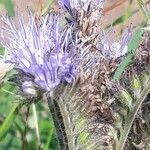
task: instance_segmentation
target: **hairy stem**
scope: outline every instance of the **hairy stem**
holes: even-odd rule
[[[132,111],[128,115],[126,119],[126,123],[125,124],[124,129],[121,129],[121,135],[120,139],[117,143],[116,148],[116,150],[123,150],[123,148],[125,144],[125,143],[127,140],[128,135],[132,126],[133,122],[134,121],[140,107],[141,107],[142,103],[150,91],[150,84],[148,84],[142,91],[138,98],[137,99],[135,104],[133,108],[132,107]]]
[[[60,100],[58,104],[62,115],[63,117],[64,127],[65,125],[66,131],[65,129],[67,138],[68,146],[69,150],[76,150],[75,146],[75,142],[73,136],[73,132],[71,123],[69,114],[71,113],[67,112],[67,109],[65,109],[65,104],[64,106],[63,100]]]
[[[52,117],[56,131],[56,134],[59,147],[58,149],[60,150],[62,149],[66,150],[68,146],[67,143],[68,143],[66,137],[65,129],[63,119],[61,114],[60,109],[57,102],[53,99],[50,97],[48,97],[47,100],[48,104]]]
[[[60,148],[60,150],[76,150],[75,141],[73,131],[73,126],[71,120],[69,109],[66,105],[63,99],[62,99],[58,96],[57,96],[54,98],[53,98],[49,96],[47,99],[49,107],[53,120],[56,130],[56,132]],[[75,92],[72,89],[70,93],[69,91],[65,97],[65,99],[66,101],[71,99],[71,95]]]

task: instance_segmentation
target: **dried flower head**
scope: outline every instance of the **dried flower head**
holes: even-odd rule
[[[74,9],[79,11],[80,9],[84,9],[85,11],[89,11],[90,9],[93,10],[97,8],[102,8],[104,3],[104,0],[59,0],[59,3],[68,11],[69,9],[73,11]]]
[[[60,16],[58,15],[49,14],[41,19],[41,24],[37,24],[33,16],[30,11],[29,22],[27,26],[24,23],[22,17],[18,17],[18,26],[15,26],[11,18],[8,18],[4,20],[6,27],[2,28],[4,29],[2,33],[6,32],[9,35],[4,38],[2,43],[4,47],[8,50],[8,54],[7,61],[9,63],[16,64],[16,67],[21,70],[25,73],[33,76],[34,80],[33,82],[37,84],[38,86],[46,91],[51,91],[59,84],[64,81],[70,83],[72,82],[75,76],[76,72],[75,63],[72,56],[71,49],[68,50],[69,39],[70,33],[70,29],[61,29],[59,22]]]
[[[68,22],[75,26],[77,32],[79,32],[79,37],[83,38],[81,39],[83,40],[87,40],[89,36],[90,38],[91,43],[94,43],[95,39],[99,34],[99,30],[101,22],[100,20],[102,15],[102,9],[104,4],[104,0],[59,0],[60,5],[70,14],[71,18],[67,18]]]

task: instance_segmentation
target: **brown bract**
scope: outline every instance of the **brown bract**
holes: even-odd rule
[[[122,89],[129,89],[132,80],[135,76],[139,75],[144,71],[149,71],[150,69],[150,36],[149,32],[145,32],[143,36],[144,37],[136,52],[136,54],[134,58],[132,63],[126,69],[123,74],[120,82],[116,82],[113,80],[113,76],[115,71],[119,65],[122,59],[121,57],[116,59],[104,59],[100,60],[100,62],[97,66],[94,73],[90,73],[90,71],[85,73],[81,73],[81,75],[78,82],[78,86],[79,90],[77,94],[80,98],[80,109],[81,114],[89,120],[89,127],[92,134],[93,139],[94,139],[100,144],[98,145],[104,146],[104,149],[111,149],[110,146],[113,145],[114,141],[112,139],[110,135],[110,131],[112,126],[114,122],[114,114],[115,112],[112,106],[116,99]]]
[[[76,19],[77,17],[76,23],[76,27],[77,31],[79,34],[79,38],[81,39],[81,43],[85,43],[86,46],[90,45],[91,49],[92,52],[94,50],[98,40],[99,40],[98,37],[99,37],[101,32],[102,32],[101,27],[102,22],[101,21],[102,13],[102,9],[98,7],[95,7],[94,9],[93,7],[89,5],[89,6],[88,10],[84,10],[83,8],[78,9],[76,12]],[[90,7],[91,7],[92,7],[91,9]]]

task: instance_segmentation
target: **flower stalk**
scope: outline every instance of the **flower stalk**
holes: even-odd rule
[[[116,145],[116,150],[123,150],[123,149],[125,145],[126,140],[127,142],[128,135],[132,126],[133,122],[134,121],[139,109],[140,109],[141,106],[143,102],[149,93],[150,91],[150,84],[146,84],[148,85],[143,85],[145,86],[140,95],[137,97],[135,105],[133,107],[131,112],[129,112],[131,113],[127,115],[126,122],[123,129],[122,127],[120,131],[121,135],[120,138]]]
[[[38,146],[38,148],[41,147],[40,136],[39,128],[38,124],[38,120],[37,116],[36,107],[34,103],[32,105],[33,116],[34,118],[35,129],[36,135]]]
[[[52,115],[53,120],[56,131],[57,140],[59,145],[59,150],[68,148],[67,140],[66,136],[66,132],[65,132],[66,130],[64,129],[65,127],[61,112],[60,113],[60,109],[57,102],[53,99],[50,97],[48,97],[47,100],[51,115]]]
[[[72,99],[74,92],[75,94],[75,88],[72,88],[68,90],[68,88],[63,89],[64,92],[68,92],[68,95],[63,98],[62,94],[60,89],[65,88],[60,86],[53,94],[49,94],[46,96],[45,97],[48,103],[49,108],[52,116],[56,131],[58,143],[59,141],[59,148],[60,150],[63,149],[76,150],[75,139],[74,133],[75,135],[73,128],[73,123],[71,119],[72,119],[70,115],[69,108],[68,109],[65,102],[66,101],[67,102],[71,101],[71,97]],[[63,100],[65,99],[65,101]]]

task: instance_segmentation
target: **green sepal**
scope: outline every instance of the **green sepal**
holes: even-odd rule
[[[119,101],[124,105],[128,107],[131,111],[132,107],[132,105],[133,99],[129,92],[127,90],[124,90],[120,91],[120,97]]]
[[[133,80],[131,85],[133,89],[134,94],[136,97],[139,96],[140,93],[142,89],[141,81],[140,81],[139,77],[135,77]]]
[[[90,133],[85,130],[83,131],[80,133],[79,132],[78,141],[79,143],[84,144],[88,142],[89,141]]]

